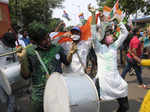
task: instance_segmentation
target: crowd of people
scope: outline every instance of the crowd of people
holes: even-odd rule
[[[97,88],[100,100],[117,100],[119,104],[119,107],[116,112],[126,112],[129,110],[128,95],[128,85],[125,80],[126,74],[132,70],[134,70],[137,77],[139,83],[139,87],[145,88],[147,87],[144,83],[142,77],[142,73],[141,62],[143,58],[146,59],[150,58],[150,26],[146,29],[142,29],[138,27],[132,27],[125,25],[119,17],[114,15],[114,17],[110,19],[105,19],[103,14],[101,11],[99,18],[101,24],[97,25],[96,19],[96,9],[89,4],[88,8],[92,15],[92,19],[90,28],[91,36],[86,40],[81,40],[81,35],[85,35],[78,26],[74,26],[70,31],[66,32],[54,39],[52,39],[54,32],[50,33],[44,24],[40,23],[36,24],[33,23],[29,25],[28,29],[19,30],[17,35],[10,29],[5,33],[0,42],[0,54],[6,53],[12,50],[12,49],[17,51],[16,55],[12,54],[15,56],[15,60],[19,61],[21,65],[21,74],[24,79],[31,79],[32,90],[31,95],[32,112],[44,112],[43,103],[43,99],[44,91],[47,79],[50,78],[50,75],[55,72],[62,73],[74,73],[78,72],[82,73],[87,74],[92,78]],[[8,112],[16,112],[16,105],[14,96],[11,91],[8,95],[8,93],[0,82],[0,99],[8,103]],[[123,68],[123,71],[120,75],[118,68],[118,51],[120,48],[120,63]],[[65,37],[69,37],[68,41],[58,45],[58,41]],[[5,63],[4,68],[8,63],[6,57],[0,57],[0,62]],[[119,36],[116,35],[117,29],[119,26]],[[95,73],[90,72],[94,67]],[[90,53],[90,59],[88,57]]]

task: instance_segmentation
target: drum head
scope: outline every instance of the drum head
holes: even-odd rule
[[[6,73],[5,75],[2,69],[0,69],[0,84],[5,91],[8,95],[11,95],[12,92],[10,84],[6,76]]]
[[[68,91],[67,86],[64,79],[62,75],[58,73],[53,73],[47,81],[46,88],[45,86],[44,99],[44,112],[70,112],[69,101]]]

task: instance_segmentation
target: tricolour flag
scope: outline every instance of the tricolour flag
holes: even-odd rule
[[[64,12],[62,16],[63,17],[67,19],[69,22],[70,20],[69,15],[64,9],[63,13]]]
[[[122,11],[118,9],[116,10],[117,9],[114,10],[107,6],[104,6],[103,11],[104,16],[109,19],[111,19],[114,15],[114,14],[120,17],[124,16],[123,15]],[[114,13],[114,11],[115,11],[115,12]]]
[[[115,14],[116,13],[117,13],[118,8],[119,10],[119,0],[117,0],[117,1],[112,9],[110,13],[110,18],[112,18]]]
[[[90,16],[84,25],[80,26],[81,34],[81,40],[88,40],[91,36],[91,28],[92,16]],[[54,41],[58,43],[59,44],[63,44],[63,43],[72,41],[73,40],[69,37],[66,37],[60,38],[61,36],[67,33],[72,33],[70,32],[54,32],[49,35],[52,41]],[[101,14],[96,14],[96,23],[98,20],[98,16]]]

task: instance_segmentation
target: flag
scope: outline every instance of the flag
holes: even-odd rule
[[[106,6],[104,6],[103,11],[103,15],[107,17],[110,15],[111,9],[110,7]]]
[[[90,16],[84,25],[83,25],[79,27],[81,31],[81,39],[79,40],[88,40],[91,36],[91,28],[92,16]],[[54,32],[56,33],[52,33],[50,34],[51,40],[55,40],[55,38],[58,42],[58,44],[62,44],[66,42],[70,42],[73,40],[69,37],[58,38],[60,37],[66,33],[72,33],[70,32]],[[98,14],[100,13],[96,14],[96,24],[98,22],[98,18],[100,14]]]
[[[84,17],[84,14],[82,13],[81,12],[78,16],[82,25],[83,25],[87,22],[86,21]]]
[[[81,19],[84,19],[84,15],[85,14],[81,13],[77,16]]]
[[[64,12],[62,16],[63,17],[67,19],[69,22],[70,20],[69,15],[64,9],[63,13]]]
[[[88,40],[91,36],[91,28],[92,16],[90,16],[87,21],[84,25],[80,27],[81,33],[81,40]],[[97,14],[96,15],[96,24],[98,22],[98,18],[100,15],[100,13],[99,13]]]
[[[108,6],[104,6],[103,11],[103,15],[109,19],[111,19],[113,16],[115,14],[120,17],[122,18],[123,16],[123,14],[121,10],[117,9],[114,14],[113,10],[109,7]]]
[[[119,0],[117,0],[117,1],[112,9],[110,13],[110,17],[111,19],[119,8]]]

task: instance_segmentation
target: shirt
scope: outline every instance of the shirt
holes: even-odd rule
[[[129,47],[131,50],[135,48],[136,50],[137,55],[139,58],[142,54],[142,45],[140,41],[137,36],[134,36],[131,40],[129,46]],[[129,58],[133,58],[130,54],[129,52],[127,55]]]
[[[41,103],[41,104],[43,103],[43,99],[44,91],[47,79],[46,78],[46,73],[43,67],[40,63],[40,62],[37,57],[35,53],[34,52],[30,52],[30,54],[28,50],[27,51],[27,55],[29,59],[30,67],[31,71],[32,71],[31,75],[32,79],[32,103]],[[39,48],[36,49],[38,52],[47,69],[48,69],[49,74],[53,74],[51,73],[56,72],[62,73],[61,64],[64,63],[66,65],[70,64],[67,61],[66,56],[63,51],[63,50],[60,46],[50,45],[52,46],[48,49],[50,50],[43,50]]]

